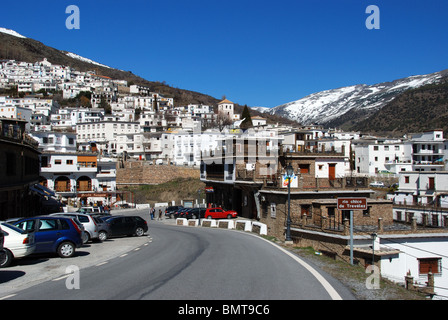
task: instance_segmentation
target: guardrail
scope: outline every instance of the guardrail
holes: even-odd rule
[[[201,227],[221,228],[226,229],[234,229],[257,233],[261,235],[267,235],[267,225],[256,221],[246,220],[218,219],[220,220],[210,219],[201,219],[199,223],[199,219],[176,218],[176,225],[189,226],[198,227],[200,222]]]

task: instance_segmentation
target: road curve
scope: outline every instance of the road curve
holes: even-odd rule
[[[258,236],[239,231],[210,228],[183,227],[151,222],[149,231],[153,241],[133,250],[126,254],[115,257],[96,266],[80,269],[78,276],[79,288],[69,289],[74,274],[45,282],[16,293],[11,299],[56,299],[61,300],[68,299],[171,300],[313,300],[354,299],[347,289],[323,273],[319,272],[301,259],[276,245]]]

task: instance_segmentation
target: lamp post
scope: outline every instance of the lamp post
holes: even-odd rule
[[[291,177],[293,174],[293,168],[290,163],[288,165],[286,168],[286,172],[288,179],[288,207],[287,224],[285,241],[288,241],[286,242],[292,241],[290,233],[291,222],[290,213],[290,189]]]

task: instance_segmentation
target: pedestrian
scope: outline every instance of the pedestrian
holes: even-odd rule
[[[159,213],[158,220],[162,220],[162,211],[163,210],[159,209]]]
[[[150,208],[150,214],[151,220],[154,220],[154,215],[155,211],[154,207],[152,208]]]

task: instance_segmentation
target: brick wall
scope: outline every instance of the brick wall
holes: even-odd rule
[[[159,184],[171,181],[177,178],[200,178],[200,170],[196,168],[186,167],[182,167],[171,165],[156,165],[148,161],[127,161],[117,167],[116,181],[118,188],[122,188],[127,185],[146,184]],[[120,166],[124,166],[121,169]]]

